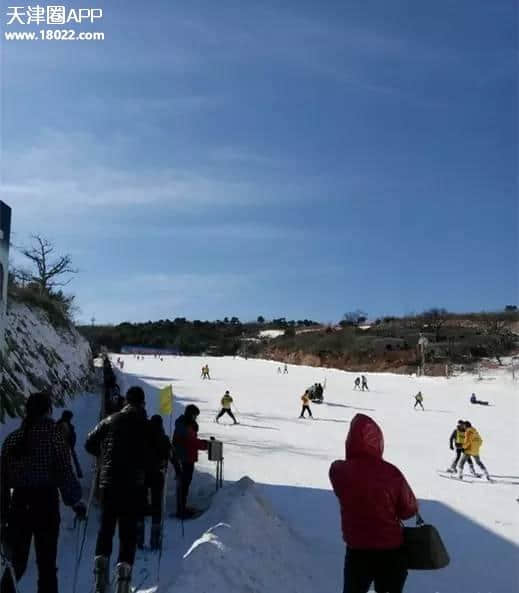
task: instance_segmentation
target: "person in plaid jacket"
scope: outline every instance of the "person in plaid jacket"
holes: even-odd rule
[[[1,469],[0,508],[2,549],[10,558],[16,580],[20,580],[26,569],[33,537],[38,568],[38,593],[58,593],[57,570],[56,562],[60,520],[59,505],[59,494],[65,504],[72,507],[80,518],[84,518],[87,509],[81,499],[81,487],[72,468],[69,449],[59,428],[51,417],[52,410],[51,397],[45,393],[34,393],[27,399],[25,417],[20,428],[9,434],[3,443],[0,463]],[[0,586],[1,593],[11,593],[15,591],[11,571],[5,571]]]

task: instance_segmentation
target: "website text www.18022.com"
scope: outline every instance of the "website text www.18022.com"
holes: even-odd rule
[[[43,30],[28,32],[22,32],[18,31],[14,32],[4,32],[5,41],[102,41],[106,38],[104,32],[83,32],[79,33],[72,29],[41,29]]]

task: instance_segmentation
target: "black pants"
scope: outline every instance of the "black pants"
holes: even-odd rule
[[[142,515],[143,493],[143,487],[123,488],[119,489],[108,487],[100,489],[101,515],[100,528],[98,534],[96,546],[96,555],[111,557],[113,538],[116,526],[118,523],[119,537],[119,551],[118,562],[125,562],[133,565],[135,556],[137,540],[137,522]]]
[[[454,471],[456,468],[458,463],[462,457],[464,452],[462,447],[456,447],[456,455],[454,460],[451,465],[451,467]],[[473,463],[471,458],[469,457],[468,456],[467,461],[473,474],[475,472]]]
[[[190,485],[192,481],[194,469],[194,463],[182,462],[182,468],[177,485],[177,514],[181,515],[185,513],[187,501]]]
[[[306,411],[308,411],[309,416],[312,417],[312,414],[309,406],[307,405],[303,405],[300,417],[304,417],[305,410]]]
[[[217,416],[216,420],[219,420],[224,414],[228,414],[233,420],[235,423],[237,422],[235,417],[232,412],[231,409],[226,408],[222,408],[218,415]]]
[[[152,524],[160,524],[162,516],[162,501],[164,489],[164,473],[160,470],[158,471],[150,472],[146,477],[146,482],[144,492],[144,504],[143,509],[148,508],[148,499],[150,493],[151,495],[151,508]]]
[[[11,552],[11,561],[14,569],[16,580],[19,581],[25,572],[27,566],[32,538],[34,537],[34,541],[38,571],[38,593],[58,593],[57,570],[56,562],[60,520],[59,509],[59,498],[57,489],[18,489],[14,491],[8,518],[7,544]],[[14,593],[14,587],[9,571],[5,571],[0,587],[1,593]]]
[[[421,401],[415,401],[414,409],[415,407],[415,410],[417,406],[420,406],[424,411],[424,407]]]
[[[344,567],[344,586],[343,593],[367,593],[374,580],[376,593],[402,593],[407,575],[406,561],[402,549],[380,550],[356,550],[347,548]]]

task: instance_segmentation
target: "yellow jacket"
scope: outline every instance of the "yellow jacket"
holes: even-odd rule
[[[224,395],[221,400],[221,402],[222,408],[227,409],[231,409],[231,405],[233,401],[233,398],[229,395]]]
[[[307,394],[306,392],[301,398],[304,406],[309,405],[310,399]]]
[[[478,456],[483,441],[478,432],[474,427],[468,427],[465,432],[465,438],[463,447],[465,453],[469,455]]]
[[[455,441],[457,446],[463,445],[465,440],[465,431],[463,431],[456,429],[455,436]]]

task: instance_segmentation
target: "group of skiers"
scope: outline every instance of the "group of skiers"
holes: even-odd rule
[[[164,482],[168,462],[173,464],[177,480],[177,501],[176,516],[185,520],[196,513],[187,504],[188,494],[199,450],[207,450],[209,441],[198,438],[197,417],[201,411],[193,404],[186,406],[184,413],[176,421],[172,441],[166,436],[160,415],[147,419],[144,390],[135,385],[128,390],[122,410],[108,416],[96,425],[86,438],[85,449],[97,459],[97,468],[93,481],[97,486],[101,513],[94,560],[95,593],[107,593],[110,581],[109,568],[113,537],[117,525],[119,532],[119,549],[116,568],[117,593],[129,593],[132,569],[137,547],[143,547],[145,539],[145,514],[151,514],[150,549],[160,549],[161,545],[164,504]],[[38,573],[38,593],[58,593],[56,560],[59,530],[59,492],[64,503],[73,508],[78,518],[85,519],[88,508],[81,499],[81,487],[78,479],[82,474],[74,449],[76,439],[70,412],[65,411],[57,423],[52,418],[52,397],[46,393],[34,393],[27,399],[25,417],[20,428],[8,435],[1,449],[1,543],[7,566],[1,581],[0,593],[15,593],[15,583],[21,579],[26,569],[31,542],[34,537]],[[76,473],[71,464],[76,463]]]
[[[208,449],[210,441],[198,438],[200,408],[190,403],[176,421],[172,440],[166,435],[161,416],[147,417],[144,390],[134,385],[117,404],[118,408],[98,423],[88,434],[84,447],[97,461],[93,484],[97,484],[101,515],[95,550],[94,567],[95,593],[108,593],[111,581],[109,568],[116,525],[120,534],[115,580],[117,593],[129,593],[136,550],[145,546],[145,517],[151,515],[149,546],[152,550],[161,550],[165,505],[165,480],[168,464],[172,464],[177,479],[176,516],[184,520],[196,516],[197,511],[186,504],[199,451]],[[38,593],[59,593],[56,562],[60,520],[59,494],[65,504],[72,507],[79,520],[86,520],[89,508],[82,500],[79,480],[83,475],[75,450],[77,440],[70,411],[66,409],[56,423],[52,418],[52,397],[46,393],[34,393],[27,399],[25,416],[20,428],[8,435],[1,448],[0,505],[2,554],[8,564],[0,585],[0,593],[16,593],[15,584],[25,573],[33,538],[38,568]],[[377,591],[402,592],[407,574],[403,549],[402,521],[418,513],[416,498],[401,472],[383,459],[383,436],[380,427],[368,416],[357,414],[352,420],[346,442],[346,459],[333,462],[329,474],[333,489],[339,500],[346,551],[344,570],[345,591],[365,593],[373,580]],[[482,469],[487,479],[492,480],[480,457],[481,436],[468,420],[459,420],[448,442],[457,455],[447,470],[462,479],[465,464],[476,477],[473,461]],[[226,414],[237,424],[232,408],[235,400],[226,389],[215,422]],[[109,363],[104,364],[105,394],[114,390],[115,377]],[[300,418],[313,417],[310,407],[311,394],[308,388],[301,397],[302,405]],[[418,391],[414,403],[423,409],[423,395]],[[362,390],[367,389],[367,379],[362,375]]]
[[[451,465],[447,470],[448,473],[455,473],[458,467],[458,475],[459,479],[463,479],[463,470],[466,463],[468,463],[471,472],[473,476],[479,477],[474,468],[473,459],[482,470],[487,480],[491,481],[490,475],[480,458],[480,450],[483,441],[477,429],[468,421],[459,419],[456,427],[450,436],[449,443],[450,449],[456,451],[455,457]]]
[[[279,374],[288,374],[288,367],[286,363],[285,362],[283,369],[283,371],[279,365],[277,371],[278,373]]]
[[[367,380],[367,378],[363,375],[360,376],[362,377],[356,377],[355,381],[354,382],[354,390],[369,391]]]

